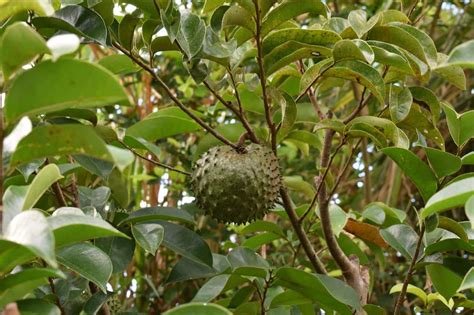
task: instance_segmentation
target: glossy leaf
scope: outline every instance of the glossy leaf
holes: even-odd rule
[[[61,30],[79,35],[95,41],[103,45],[106,45],[107,35],[107,30],[103,19],[93,10],[77,5],[68,5],[56,12],[52,17],[38,17],[32,20],[32,22],[37,29],[46,28],[50,28],[58,30]]]
[[[474,288],[474,268],[471,268],[466,274],[464,277],[460,286],[458,289],[459,292],[462,291]]]
[[[81,243],[63,247],[57,253],[58,261],[63,265],[76,272],[85,278],[93,282],[104,292],[106,292],[106,285],[112,273],[112,263],[109,257],[100,249],[88,243]]]
[[[162,226],[158,224],[154,223],[143,223],[139,224],[132,225],[132,232],[135,239],[142,248],[146,250],[146,251],[154,256],[163,239],[164,235],[164,230]]]
[[[474,196],[472,196],[468,198],[465,204],[465,212],[471,224],[471,228],[473,228],[474,230]]]
[[[54,304],[41,299],[34,299],[27,299],[21,300],[16,302],[20,314],[31,315],[60,315],[61,313],[59,307]]]
[[[47,220],[41,212],[34,210],[28,210],[22,212],[14,217],[8,225],[4,233],[4,239],[23,245],[36,255],[40,257],[53,267],[57,266],[54,250],[55,246],[55,237],[52,232]]]
[[[429,167],[424,163],[412,152],[406,149],[392,147],[380,150],[387,155],[402,169],[406,176],[410,178],[418,189],[424,200],[426,201],[437,191],[437,179]]]
[[[95,241],[95,245],[105,253],[110,259],[112,263],[113,269],[113,274],[121,273],[125,270],[131,261],[132,261],[135,249],[135,242],[127,238],[121,237],[112,236],[108,237],[100,238]]]
[[[0,21],[4,21],[5,19],[18,13],[24,11],[31,10],[40,15],[49,15],[54,13],[54,9],[52,5],[49,1],[45,0],[16,1],[14,0],[8,0],[0,2]]]
[[[380,233],[383,238],[391,247],[395,249],[399,252],[405,257],[410,260],[412,259],[415,253],[416,245],[418,240],[418,236],[416,232],[409,226],[404,224],[397,224],[389,227],[380,231]]]
[[[432,168],[438,177],[439,178],[456,173],[462,166],[462,162],[460,158],[448,152],[443,151],[432,148],[426,147],[424,149],[426,153],[428,159]]]
[[[182,226],[163,221],[158,221],[156,222],[164,227],[164,234],[163,245],[183,256],[194,261],[205,265],[212,266],[212,255],[208,245],[198,234]]]
[[[177,41],[188,57],[190,59],[197,55],[201,49],[203,44],[206,31],[205,23],[197,15],[191,14],[186,14],[181,17],[181,22],[180,26],[181,28],[180,33],[178,33]]]
[[[336,33],[331,31],[323,30],[299,29],[290,28],[288,29],[276,30],[270,34],[263,40],[262,44],[263,52],[267,54],[277,47],[286,43],[289,41],[293,41],[301,43],[308,45],[317,45],[326,47],[330,48],[337,42],[341,40],[341,37]]]
[[[43,61],[32,69],[24,72],[13,83],[5,100],[5,106],[4,110],[5,118],[8,123],[15,121],[25,115],[34,116],[73,107],[85,108],[112,105],[118,103],[127,104],[128,100],[125,91],[116,78],[112,74],[101,67],[88,62],[72,59],[61,59],[55,62],[49,61]],[[45,93],[45,91],[55,91],[55,93]],[[74,78],[69,77],[74,72]],[[26,88],[29,93],[23,93]]]
[[[423,219],[434,213],[438,213],[459,206],[464,205],[467,200],[474,194],[474,176],[469,178],[463,179],[450,184],[439,191],[430,198],[426,203],[425,207],[421,213],[421,218]]]
[[[49,50],[44,39],[33,29],[25,23],[18,22],[7,27],[1,38],[0,43],[1,50],[0,57],[0,63],[6,80],[12,74],[24,65],[33,61],[37,57],[42,54],[49,53]]]
[[[149,141],[154,141],[178,134],[192,132],[200,129],[201,127],[177,107],[169,107],[171,108],[162,109],[155,113],[151,114],[144,119],[128,128],[127,131],[127,135],[144,138]]]
[[[335,62],[346,59],[352,59],[359,60],[366,63],[371,64],[374,60],[375,57],[374,52],[370,46],[366,42],[362,40],[340,40],[334,45],[333,52],[333,58]]]
[[[60,172],[59,168],[54,164],[50,164],[42,168],[40,172],[36,175],[30,185],[26,194],[22,209],[20,210],[25,210],[33,208],[36,203],[51,185],[63,177]]]
[[[287,267],[283,267],[276,270],[275,277],[282,286],[289,288],[309,298],[323,307],[335,310],[340,314],[351,314],[352,312],[350,308],[357,309],[361,308],[359,299],[355,291],[342,281],[325,275],[316,274],[312,274],[296,269]]]
[[[220,294],[226,285],[229,279],[230,275],[224,274],[223,275],[219,275],[212,278],[202,286],[193,298],[192,302],[201,302],[206,303],[212,300]]]
[[[471,69],[474,68],[474,57],[471,52],[474,48],[474,39],[466,42],[455,47],[450,53],[446,62],[447,65],[458,66]]]
[[[261,30],[262,35],[264,36],[271,31],[276,29],[280,25],[286,21],[293,18],[298,16],[304,13],[310,13],[316,15],[328,16],[328,14],[326,5],[322,1],[318,0],[310,0],[302,2],[298,0],[289,0],[282,3],[268,13],[266,17],[263,20]]]
[[[348,17],[348,21],[350,25],[359,38],[361,38],[374,26],[377,21],[377,19],[371,19],[367,22],[367,13],[363,10],[354,10],[349,13]]]
[[[336,64],[324,73],[324,77],[335,77],[355,81],[361,84],[369,89],[382,105],[384,103],[385,85],[383,80],[377,70],[366,64],[362,62],[354,60],[345,60],[336,63]]]
[[[407,117],[410,112],[411,107],[413,100],[412,94],[408,88],[398,88],[394,86],[391,87],[389,104],[390,108],[390,115],[392,119],[395,123],[402,121]]]
[[[408,284],[407,291],[408,294],[411,294],[417,296],[426,306],[427,302],[427,294],[421,289],[411,284]],[[399,282],[399,284],[393,286],[390,290],[390,294],[401,292],[403,284]]]
[[[116,229],[107,222],[99,218],[83,215],[64,214],[64,215],[52,216],[47,218],[48,223],[53,231],[56,241],[57,247],[62,246],[77,242],[83,241],[96,238],[110,236],[116,236],[128,238],[126,235]]]

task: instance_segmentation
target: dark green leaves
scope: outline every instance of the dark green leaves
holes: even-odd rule
[[[389,107],[390,105],[390,115],[393,122],[397,123],[405,119],[408,115],[410,111],[413,100],[412,94],[408,88],[399,88],[395,86],[392,86],[390,92]]]
[[[439,178],[456,173],[460,169],[462,165],[461,159],[455,155],[448,152],[443,151],[432,148],[427,147],[423,150],[425,150],[427,157],[432,168],[438,177]]]
[[[397,148],[386,148],[381,151],[388,155],[393,160],[394,160],[407,176],[411,179],[418,189],[424,200],[426,201],[436,192],[437,186],[437,179],[429,167],[424,163],[413,153],[407,149]]]
[[[143,208],[133,212],[124,220],[119,224],[121,225],[125,223],[136,223],[147,222],[155,220],[168,220],[179,221],[185,223],[193,223],[193,217],[186,211],[174,208],[166,207],[152,207],[148,208]]]
[[[186,14],[181,17],[181,23],[180,25],[181,29],[178,35],[177,40],[181,47],[184,51],[189,59],[190,59],[197,55],[201,49],[203,44],[206,31],[205,23],[196,15],[192,14]]]
[[[5,101],[5,107],[4,112],[6,121],[10,123],[26,115],[31,116],[39,115],[72,107],[96,107],[121,103],[128,103],[127,95],[118,81],[110,73],[99,66],[83,61],[71,59],[61,59],[56,62],[46,61],[42,62],[34,68],[19,75],[11,87]],[[71,73],[75,74],[71,78]],[[28,93],[23,92],[28,89]]]
[[[444,211],[454,207],[464,205],[467,200],[474,194],[474,176],[469,178],[463,179],[455,182],[445,187],[432,196],[427,202],[425,207],[421,213],[421,218],[423,219],[434,213]]]
[[[395,249],[408,259],[411,260],[415,254],[416,246],[418,240],[418,236],[414,230],[410,226],[403,224],[396,224],[398,225],[393,225],[385,229],[380,231],[380,233],[383,238],[391,247]]]
[[[155,254],[163,239],[164,233],[164,229],[160,224],[154,223],[144,223],[140,224],[132,225],[132,232],[135,239],[140,245],[144,250],[153,255]]]
[[[13,73],[24,65],[32,61],[41,54],[48,53],[49,50],[44,39],[34,30],[25,23],[18,22],[6,28],[6,29],[0,41],[0,62],[2,70],[6,79]]]
[[[100,249],[88,243],[80,243],[65,247],[60,249],[57,254],[58,260],[61,264],[78,273],[83,277],[93,282],[104,292],[106,292],[106,288],[107,282],[112,273],[112,263],[109,257]]]

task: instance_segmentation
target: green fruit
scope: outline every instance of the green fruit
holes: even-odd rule
[[[273,206],[278,197],[281,181],[278,160],[271,150],[261,145],[251,144],[245,148],[244,153],[240,153],[228,146],[215,147],[204,153],[194,166],[191,182],[198,206],[211,216],[221,222],[240,224],[262,218]]]

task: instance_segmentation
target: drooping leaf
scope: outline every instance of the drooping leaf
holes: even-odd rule
[[[93,282],[105,293],[107,283],[112,273],[112,263],[109,257],[100,249],[88,243],[78,243],[60,249],[57,254],[58,261],[63,265],[76,272],[85,278]]]
[[[6,79],[12,74],[26,64],[31,62],[38,56],[42,54],[49,53],[49,50],[44,39],[34,30],[26,24],[21,22],[17,22],[7,27],[1,38],[0,43],[1,50],[0,57],[0,62],[2,70]]]
[[[55,62],[49,61],[43,61],[33,68],[19,75],[12,85],[6,97],[4,112],[7,123],[11,123],[26,115],[34,116],[73,107],[85,108],[96,107],[121,103],[126,105],[128,101],[127,94],[116,78],[109,72],[101,67],[84,61],[73,59],[61,59]],[[53,94],[44,91],[55,91]],[[71,73],[75,74],[72,78]],[[25,89],[29,92],[24,93]]]
[[[107,38],[107,29],[104,20],[94,11],[79,5],[69,5],[55,12],[53,16],[47,17],[37,17],[32,20],[33,25],[38,29],[47,28],[64,31],[78,35],[97,42],[105,46]]]
[[[183,256],[194,261],[208,266],[212,266],[212,255],[208,245],[198,234],[182,226],[164,221],[155,221],[164,227],[164,232],[163,245]]]
[[[271,31],[276,29],[280,25],[285,22],[304,13],[309,13],[313,15],[317,15],[328,16],[328,10],[326,6],[323,2],[324,1],[316,0],[301,1],[297,0],[289,0],[282,3],[268,13],[266,17],[263,19],[262,23],[261,32],[263,37]]]
[[[425,267],[435,288],[444,298],[449,299],[458,291],[463,280],[458,274],[454,272],[442,265],[436,264],[431,264]]]
[[[25,210],[33,208],[33,207],[48,188],[54,183],[63,177],[60,172],[59,168],[54,164],[50,164],[42,168],[40,172],[36,175],[30,185],[26,194],[22,209],[20,210]]]
[[[466,274],[464,277],[460,286],[458,289],[459,292],[462,291],[474,288],[474,268],[471,268]]]
[[[434,213],[438,213],[459,206],[464,205],[467,200],[474,194],[474,176],[469,178],[463,179],[452,183],[448,185],[429,198],[424,208],[421,213],[421,218],[423,219]]]
[[[276,270],[275,277],[280,285],[291,289],[309,298],[324,308],[328,308],[336,311],[340,314],[352,314],[351,308],[356,310],[361,307],[359,299],[355,291],[342,281],[325,275],[316,274],[312,274],[296,269],[288,267],[283,267]]]
[[[206,303],[210,301],[219,295],[225,287],[230,277],[231,276],[227,274],[222,274],[224,275],[219,275],[212,278],[207,282],[203,285],[193,298],[192,302],[201,302]]]
[[[416,232],[409,226],[405,224],[396,224],[398,225],[393,225],[385,229],[381,230],[380,234],[388,244],[399,252],[405,257],[410,260],[413,259],[415,252],[417,243],[419,238]]]
[[[385,85],[383,80],[381,76],[378,71],[373,68],[365,63],[355,60],[345,60],[338,62],[332,67],[324,73],[324,77],[335,77],[355,81],[361,84],[371,91],[380,103],[384,104]]]
[[[421,289],[411,284],[408,284],[407,291],[408,294],[411,294],[417,296],[426,306],[427,300],[427,294]],[[390,289],[390,294],[401,292],[403,284],[400,283],[395,285]]]
[[[164,230],[162,226],[156,223],[142,223],[140,224],[136,224],[132,226],[132,232],[135,239],[141,247],[154,256],[163,239],[164,235]]]
[[[181,17],[180,32],[178,33],[177,40],[180,46],[184,51],[189,59],[190,59],[197,55],[202,48],[205,36],[206,30],[204,21],[200,19],[197,15],[193,14],[186,14]]]
[[[405,150],[409,145],[407,136],[390,120],[378,117],[370,116],[360,116],[355,118],[348,123],[345,128],[344,133],[353,136],[366,136],[375,142],[378,146],[383,148],[388,145],[387,139],[397,147]]]
[[[420,192],[424,200],[427,201],[436,191],[438,186],[436,177],[429,167],[424,163],[413,153],[407,149],[391,147],[380,150],[386,154],[400,167],[407,177],[411,179]]]
[[[123,18],[119,25],[118,30],[118,36],[123,47],[128,51],[132,51],[134,42],[134,38],[135,30],[138,26],[140,22],[140,19],[130,14],[126,14]]]
[[[391,88],[389,104],[390,108],[390,115],[393,121],[397,123],[405,119],[409,115],[411,107],[413,100],[412,94],[408,88],[397,88],[396,86],[392,86]]]

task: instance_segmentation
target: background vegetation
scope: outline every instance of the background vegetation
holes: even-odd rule
[[[418,0],[389,1],[247,0],[170,1],[166,0],[0,0],[0,74],[3,212],[0,242],[0,306],[6,314],[243,314],[438,314],[471,313],[474,308],[474,177],[473,172],[474,92],[474,5],[468,1]],[[223,144],[233,146],[245,132],[249,141],[272,147],[279,159],[284,184],[278,204],[264,219],[238,226],[218,223],[194,205],[188,177],[194,161],[209,148]]]

